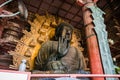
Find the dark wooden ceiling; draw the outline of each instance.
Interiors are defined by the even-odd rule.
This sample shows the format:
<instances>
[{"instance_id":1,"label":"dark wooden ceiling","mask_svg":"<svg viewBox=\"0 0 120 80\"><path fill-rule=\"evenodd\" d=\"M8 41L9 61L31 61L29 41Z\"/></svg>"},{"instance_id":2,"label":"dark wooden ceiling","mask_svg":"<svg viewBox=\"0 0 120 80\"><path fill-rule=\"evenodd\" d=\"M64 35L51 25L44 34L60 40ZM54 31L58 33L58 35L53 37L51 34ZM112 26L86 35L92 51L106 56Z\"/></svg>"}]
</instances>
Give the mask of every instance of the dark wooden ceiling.
<instances>
[{"instance_id":1,"label":"dark wooden ceiling","mask_svg":"<svg viewBox=\"0 0 120 80\"><path fill-rule=\"evenodd\" d=\"M82 7L77 4L76 1L77 0L23 0L29 12L37 13L41 15L42 15L46 14L46 11L51 14L57 16L61 17L62 18L66 21L70 23L75 27L79 29L82 27L83 27L83 21L82 16L83 18L82 13L82 9L81 9ZM107 21L107 22L109 22L108 20L112 17L114 13L114 17L115 17L120 20L120 18L118 18L120 11L118 9L120 5L119 5L120 0L98 0L97 5L99 8L106 12L107 17L105 18ZM17 9L17 0L12 0L14 1L10 3L8 7L9 8L11 9L8 9L13 11L11 12L15 12ZM2 2L6 1L8 0L1 0L0 3L4 3Z\"/></svg>"},{"instance_id":2,"label":"dark wooden ceiling","mask_svg":"<svg viewBox=\"0 0 120 80\"><path fill-rule=\"evenodd\" d=\"M78 6L77 2L76 4L76 0L23 0L25 3L29 11L35 13L40 13L38 14L42 15L46 13L47 10L48 12L48 13L61 17L65 20L72 24L73 26L80 29L83 25L82 12L81 6ZM103 8L107 3L107 1L105 0L101 0L98 2L98 6L101 8Z\"/></svg>"}]
</instances>

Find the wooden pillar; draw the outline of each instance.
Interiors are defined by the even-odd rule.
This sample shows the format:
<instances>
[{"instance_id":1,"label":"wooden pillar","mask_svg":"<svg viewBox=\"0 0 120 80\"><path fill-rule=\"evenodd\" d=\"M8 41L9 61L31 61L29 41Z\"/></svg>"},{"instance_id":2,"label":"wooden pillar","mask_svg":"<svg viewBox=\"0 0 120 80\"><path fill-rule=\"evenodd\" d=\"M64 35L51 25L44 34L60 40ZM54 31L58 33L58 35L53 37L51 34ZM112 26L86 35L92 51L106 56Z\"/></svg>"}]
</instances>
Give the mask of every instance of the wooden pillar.
<instances>
[{"instance_id":1,"label":"wooden pillar","mask_svg":"<svg viewBox=\"0 0 120 80\"><path fill-rule=\"evenodd\" d=\"M94 1L90 0L85 0L87 1L81 0L77 0L77 3L81 6L82 4L83 8L82 9L83 13L83 17L85 28L86 37L88 52L89 54L90 68L92 74L103 74L103 71L101 62L99 49L98 44L97 38L93 28L94 28L94 26L92 22L93 21L91 15L92 14L91 11L86 7L89 6L94 6ZM92 80L104 80L104 78L101 78L97 77L99 78L95 77L97 78L92 78Z\"/></svg>"}]
</instances>

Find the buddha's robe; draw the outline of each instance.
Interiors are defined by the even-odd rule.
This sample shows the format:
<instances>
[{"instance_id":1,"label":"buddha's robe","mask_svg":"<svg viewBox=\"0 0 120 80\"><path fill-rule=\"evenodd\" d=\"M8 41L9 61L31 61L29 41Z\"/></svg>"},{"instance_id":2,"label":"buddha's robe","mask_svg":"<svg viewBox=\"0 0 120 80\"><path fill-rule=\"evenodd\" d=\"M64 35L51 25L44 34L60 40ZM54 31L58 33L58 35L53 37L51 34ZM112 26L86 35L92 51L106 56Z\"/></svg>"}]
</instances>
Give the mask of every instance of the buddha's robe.
<instances>
[{"instance_id":1,"label":"buddha's robe","mask_svg":"<svg viewBox=\"0 0 120 80\"><path fill-rule=\"evenodd\" d=\"M58 70L56 69L60 70L73 71L75 71L80 69L84 69L85 65L84 58L82 52L76 48L71 46L68 51L66 55L65 55L59 59L56 59L57 52L58 42L56 41L48 41L43 44L42 45L40 50L36 58L35 59L35 69L38 70L44 71L49 70Z\"/></svg>"}]
</instances>

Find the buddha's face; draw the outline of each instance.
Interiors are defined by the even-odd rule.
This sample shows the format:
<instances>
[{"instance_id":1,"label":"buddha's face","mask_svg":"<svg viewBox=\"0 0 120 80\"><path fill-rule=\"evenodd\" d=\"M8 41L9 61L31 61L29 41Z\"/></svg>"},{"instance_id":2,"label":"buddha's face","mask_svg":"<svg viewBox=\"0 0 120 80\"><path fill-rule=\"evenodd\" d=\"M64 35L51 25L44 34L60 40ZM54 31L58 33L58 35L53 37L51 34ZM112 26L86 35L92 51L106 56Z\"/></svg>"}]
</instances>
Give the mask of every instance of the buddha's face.
<instances>
[{"instance_id":1,"label":"buddha's face","mask_svg":"<svg viewBox=\"0 0 120 80\"><path fill-rule=\"evenodd\" d=\"M71 41L72 35L72 29L68 27L64 26L62 33L63 40L64 39L68 40L66 41Z\"/></svg>"}]
</instances>

